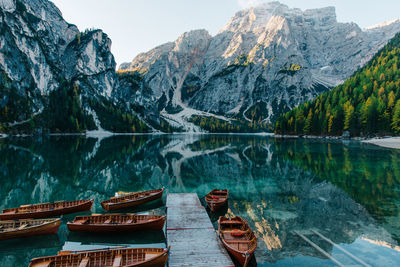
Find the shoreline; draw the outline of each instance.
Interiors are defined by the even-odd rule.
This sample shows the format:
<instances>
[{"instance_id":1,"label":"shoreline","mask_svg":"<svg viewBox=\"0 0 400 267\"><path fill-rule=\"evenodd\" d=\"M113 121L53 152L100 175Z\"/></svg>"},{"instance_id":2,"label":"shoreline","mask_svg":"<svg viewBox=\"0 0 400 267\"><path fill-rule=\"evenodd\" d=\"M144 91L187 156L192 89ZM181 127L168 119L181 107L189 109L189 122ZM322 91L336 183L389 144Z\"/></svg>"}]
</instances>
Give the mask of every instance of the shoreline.
<instances>
[{"instance_id":1,"label":"shoreline","mask_svg":"<svg viewBox=\"0 0 400 267\"><path fill-rule=\"evenodd\" d=\"M89 131L85 133L51 133L46 136L84 136L87 138L98 138L102 139L114 136L121 136L162 135L227 135L250 136L257 136L277 138L288 139L310 139L333 140L345 140L358 141L365 144L370 144L382 147L394 149L400 149L400 137L384 137L380 138L354 137L347 138L340 136L326 136L304 135L301 136L297 135L279 135L271 133L264 132L256 133L216 133L194 132L162 133L164 132L136 133L116 133L105 131ZM0 139L11 137L23 138L26 137L33 137L36 135L19 134L21 135L9 135L0 133Z\"/></svg>"},{"instance_id":2,"label":"shoreline","mask_svg":"<svg viewBox=\"0 0 400 267\"><path fill-rule=\"evenodd\" d=\"M386 138L374 138L367 140L361 141L364 143L371 144L382 147L394 149L400 149L400 137L390 137Z\"/></svg>"},{"instance_id":3,"label":"shoreline","mask_svg":"<svg viewBox=\"0 0 400 267\"><path fill-rule=\"evenodd\" d=\"M369 144L392 149L400 149L400 137L380 137L382 138L377 137L373 138L359 137L355 137L345 138L341 136L318 136L308 135L304 136L292 135L274 135L274 137L281 138L286 138L290 139L290 138L294 139L298 138L307 139L314 139L335 140L347 140L358 141L365 144Z\"/></svg>"}]
</instances>

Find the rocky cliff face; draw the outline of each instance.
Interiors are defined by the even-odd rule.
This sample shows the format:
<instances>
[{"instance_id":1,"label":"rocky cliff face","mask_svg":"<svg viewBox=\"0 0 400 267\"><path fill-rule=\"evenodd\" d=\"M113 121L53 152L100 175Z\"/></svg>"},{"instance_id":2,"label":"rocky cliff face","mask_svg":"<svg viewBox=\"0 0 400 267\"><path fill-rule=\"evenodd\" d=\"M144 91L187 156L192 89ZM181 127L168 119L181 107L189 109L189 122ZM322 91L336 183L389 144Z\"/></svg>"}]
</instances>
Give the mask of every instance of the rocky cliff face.
<instances>
[{"instance_id":1,"label":"rocky cliff face","mask_svg":"<svg viewBox=\"0 0 400 267\"><path fill-rule=\"evenodd\" d=\"M171 113L183 116L188 113L181 110L189 109L194 114L193 110L249 120L255 119L267 122L273 121L276 115L297 105L342 82L358 68L367 62L400 28L400 21L363 30L353 23L338 23L334 7L302 11L298 9L292 9L278 2L272 2L257 7L239 11L213 38L204 29L185 33L174 42L165 44L139 55L130 63L121 64L120 71L139 71L145 85L151 92L152 97L158 100L158 107L167 118Z\"/></svg>"},{"instance_id":2,"label":"rocky cliff face","mask_svg":"<svg viewBox=\"0 0 400 267\"><path fill-rule=\"evenodd\" d=\"M68 91L75 87L78 93L80 107L86 114L90 109L88 99L102 98L111 100L116 81L115 64L113 56L110 51L111 41L101 30L88 31L81 33L76 26L67 23L56 6L47 0L0 0L0 74L0 104L3 126L15 126L40 115L45 111L52 93L64 88Z\"/></svg>"}]
</instances>

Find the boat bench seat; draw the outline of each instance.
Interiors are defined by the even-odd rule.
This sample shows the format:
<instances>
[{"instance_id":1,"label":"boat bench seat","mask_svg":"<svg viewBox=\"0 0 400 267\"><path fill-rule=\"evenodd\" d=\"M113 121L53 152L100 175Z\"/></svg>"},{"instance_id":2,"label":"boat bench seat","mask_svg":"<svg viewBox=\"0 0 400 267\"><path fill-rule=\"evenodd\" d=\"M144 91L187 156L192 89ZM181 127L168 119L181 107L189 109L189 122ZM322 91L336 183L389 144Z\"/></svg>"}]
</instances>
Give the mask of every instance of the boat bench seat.
<instances>
[{"instance_id":1,"label":"boat bench seat","mask_svg":"<svg viewBox=\"0 0 400 267\"><path fill-rule=\"evenodd\" d=\"M112 218L107 219L105 222L104 220L104 224L110 224L112 220Z\"/></svg>"},{"instance_id":2,"label":"boat bench seat","mask_svg":"<svg viewBox=\"0 0 400 267\"><path fill-rule=\"evenodd\" d=\"M52 260L48 260L48 261L41 262L33 264L32 267L49 267L53 261Z\"/></svg>"},{"instance_id":3,"label":"boat bench seat","mask_svg":"<svg viewBox=\"0 0 400 267\"><path fill-rule=\"evenodd\" d=\"M228 244L240 243L247 244L251 241L248 240L224 240L227 241Z\"/></svg>"},{"instance_id":4,"label":"boat bench seat","mask_svg":"<svg viewBox=\"0 0 400 267\"><path fill-rule=\"evenodd\" d=\"M79 265L79 267L87 267L89 263L90 258L88 257L86 257L82 259Z\"/></svg>"},{"instance_id":5,"label":"boat bench seat","mask_svg":"<svg viewBox=\"0 0 400 267\"><path fill-rule=\"evenodd\" d=\"M233 233L238 234L245 234L249 232L249 230L224 230L223 233L225 234L229 234Z\"/></svg>"},{"instance_id":6,"label":"boat bench seat","mask_svg":"<svg viewBox=\"0 0 400 267\"><path fill-rule=\"evenodd\" d=\"M160 254L149 251L147 251L145 254L145 259L146 261L158 256Z\"/></svg>"},{"instance_id":7,"label":"boat bench seat","mask_svg":"<svg viewBox=\"0 0 400 267\"><path fill-rule=\"evenodd\" d=\"M122 262L122 255L118 255L116 256L115 257L113 263L113 267L120 267Z\"/></svg>"},{"instance_id":8,"label":"boat bench seat","mask_svg":"<svg viewBox=\"0 0 400 267\"><path fill-rule=\"evenodd\" d=\"M23 224L21 225L20 225L18 229L20 230L25 228L29 225L27 224Z\"/></svg>"},{"instance_id":9,"label":"boat bench seat","mask_svg":"<svg viewBox=\"0 0 400 267\"><path fill-rule=\"evenodd\" d=\"M242 222L228 221L223 221L219 223L222 224L229 224L227 225L232 224L238 224L242 225L244 223Z\"/></svg>"},{"instance_id":10,"label":"boat bench seat","mask_svg":"<svg viewBox=\"0 0 400 267\"><path fill-rule=\"evenodd\" d=\"M6 211L3 211L3 214L14 214L18 212L18 210L10 210Z\"/></svg>"},{"instance_id":11,"label":"boat bench seat","mask_svg":"<svg viewBox=\"0 0 400 267\"><path fill-rule=\"evenodd\" d=\"M80 224L84 224L89 221L87 220L89 219L81 219L77 220L73 223Z\"/></svg>"}]
</instances>

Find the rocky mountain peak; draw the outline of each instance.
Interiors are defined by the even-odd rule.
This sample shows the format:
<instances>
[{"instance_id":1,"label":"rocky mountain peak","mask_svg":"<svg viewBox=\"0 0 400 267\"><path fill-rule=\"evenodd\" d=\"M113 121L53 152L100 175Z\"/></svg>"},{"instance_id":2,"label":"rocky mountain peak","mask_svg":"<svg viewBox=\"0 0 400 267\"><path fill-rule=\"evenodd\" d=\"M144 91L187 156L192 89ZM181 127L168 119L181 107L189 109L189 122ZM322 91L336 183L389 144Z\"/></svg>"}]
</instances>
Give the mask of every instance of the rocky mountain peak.
<instances>
[{"instance_id":1,"label":"rocky mountain peak","mask_svg":"<svg viewBox=\"0 0 400 267\"><path fill-rule=\"evenodd\" d=\"M200 30L194 30L187 32L186 32L179 37L178 38L175 42L175 46L174 51L178 51L186 49L190 47L201 45L200 46L208 45L207 44L211 38L211 36L207 31L203 29L198 29Z\"/></svg>"},{"instance_id":2,"label":"rocky mountain peak","mask_svg":"<svg viewBox=\"0 0 400 267\"><path fill-rule=\"evenodd\" d=\"M16 7L16 5L15 0L0 0L0 7L2 10L7 12L11 12L15 11Z\"/></svg>"},{"instance_id":3,"label":"rocky mountain peak","mask_svg":"<svg viewBox=\"0 0 400 267\"><path fill-rule=\"evenodd\" d=\"M303 11L297 8L289 8L288 6L276 1L266 3L237 12L223 28L218 32L221 33L225 31L238 32L253 32L259 30L260 27L265 28L273 20L277 21L277 17L287 20L291 23L303 24L310 24L313 26L318 26L322 27L331 24L337 23L335 7L329 7L314 9L310 9Z\"/></svg>"}]
</instances>

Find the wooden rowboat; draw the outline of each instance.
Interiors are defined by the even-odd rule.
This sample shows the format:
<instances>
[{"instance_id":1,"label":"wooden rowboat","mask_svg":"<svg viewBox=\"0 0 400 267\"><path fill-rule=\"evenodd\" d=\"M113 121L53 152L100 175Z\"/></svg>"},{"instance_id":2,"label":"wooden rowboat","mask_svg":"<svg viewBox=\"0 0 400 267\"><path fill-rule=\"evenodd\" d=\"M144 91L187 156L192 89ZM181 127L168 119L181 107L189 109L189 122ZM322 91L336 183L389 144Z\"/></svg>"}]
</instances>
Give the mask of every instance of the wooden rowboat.
<instances>
[{"instance_id":1,"label":"wooden rowboat","mask_svg":"<svg viewBox=\"0 0 400 267\"><path fill-rule=\"evenodd\" d=\"M12 220L16 219L39 218L46 218L60 216L60 215L90 210L94 201L95 200L78 200L76 201L60 201L52 203L47 203L27 205L22 205L17 208L4 209L0 216L0 220Z\"/></svg>"},{"instance_id":2,"label":"wooden rowboat","mask_svg":"<svg viewBox=\"0 0 400 267\"><path fill-rule=\"evenodd\" d=\"M61 219L27 219L25 220L4 221L0 221L0 240L27 237L40 235L53 234L57 233L59 227L61 223Z\"/></svg>"},{"instance_id":3,"label":"wooden rowboat","mask_svg":"<svg viewBox=\"0 0 400 267\"><path fill-rule=\"evenodd\" d=\"M246 267L253 256L255 251L257 247L257 239L245 220L240 217L235 217L231 219L224 217L220 217L218 221L218 230L219 236L223 244L230 254L239 262L245 267Z\"/></svg>"},{"instance_id":4,"label":"wooden rowboat","mask_svg":"<svg viewBox=\"0 0 400 267\"><path fill-rule=\"evenodd\" d=\"M129 214L125 215L117 214L109 214L105 215L80 216L76 217L73 222L66 223L70 231L85 232L94 232L98 233L105 232L118 232L141 231L155 231L162 230L164 226L166 220L166 216L152 215L141 215Z\"/></svg>"},{"instance_id":5,"label":"wooden rowboat","mask_svg":"<svg viewBox=\"0 0 400 267\"><path fill-rule=\"evenodd\" d=\"M105 249L86 251L78 251L74 252L70 251L60 251L57 256L44 257L32 259L28 267L54 267L58 266L81 267L125 267L164 267L167 261L169 249L159 248L117 248L115 249Z\"/></svg>"},{"instance_id":6,"label":"wooden rowboat","mask_svg":"<svg viewBox=\"0 0 400 267\"><path fill-rule=\"evenodd\" d=\"M118 197L114 197L108 200L101 202L102 207L106 210L112 210L125 208L134 207L154 200L158 199L162 197L164 191L164 187L160 189L146 191L142 192L133 193L129 194L130 193L122 194L124 195Z\"/></svg>"},{"instance_id":7,"label":"wooden rowboat","mask_svg":"<svg viewBox=\"0 0 400 267\"><path fill-rule=\"evenodd\" d=\"M213 212L217 211L219 209L225 205L226 205L228 200L229 194L229 190L225 189L221 190L215 189L213 190L205 196L205 200L208 206L211 210Z\"/></svg>"}]
</instances>

